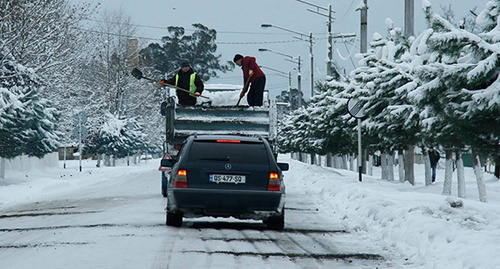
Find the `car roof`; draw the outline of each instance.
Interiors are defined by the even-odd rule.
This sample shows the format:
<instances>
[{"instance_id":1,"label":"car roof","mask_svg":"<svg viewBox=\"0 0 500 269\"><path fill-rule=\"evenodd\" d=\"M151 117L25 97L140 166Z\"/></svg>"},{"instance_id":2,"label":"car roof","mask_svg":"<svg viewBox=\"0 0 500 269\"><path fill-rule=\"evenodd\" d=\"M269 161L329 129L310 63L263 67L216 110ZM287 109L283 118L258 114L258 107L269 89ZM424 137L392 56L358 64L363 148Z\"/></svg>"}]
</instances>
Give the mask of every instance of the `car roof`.
<instances>
[{"instance_id":1,"label":"car roof","mask_svg":"<svg viewBox=\"0 0 500 269\"><path fill-rule=\"evenodd\" d=\"M236 135L197 135L193 137L195 141L204 140L239 140L243 142L255 142L253 143L259 142L263 143L263 139L260 137L255 137Z\"/></svg>"}]
</instances>

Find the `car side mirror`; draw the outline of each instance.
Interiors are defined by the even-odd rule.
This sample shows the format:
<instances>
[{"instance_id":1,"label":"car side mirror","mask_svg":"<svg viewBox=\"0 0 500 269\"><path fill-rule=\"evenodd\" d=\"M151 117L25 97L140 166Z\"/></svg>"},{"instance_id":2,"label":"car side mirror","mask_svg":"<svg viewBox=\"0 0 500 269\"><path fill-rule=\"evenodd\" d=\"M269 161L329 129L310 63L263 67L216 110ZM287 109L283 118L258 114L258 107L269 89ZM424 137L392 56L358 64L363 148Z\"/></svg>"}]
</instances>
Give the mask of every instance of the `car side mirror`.
<instances>
[{"instance_id":1,"label":"car side mirror","mask_svg":"<svg viewBox=\"0 0 500 269\"><path fill-rule=\"evenodd\" d=\"M170 168L174 165L174 161L172 160L166 159L162 159L160 165L163 167L170 167Z\"/></svg>"},{"instance_id":2,"label":"car side mirror","mask_svg":"<svg viewBox=\"0 0 500 269\"><path fill-rule=\"evenodd\" d=\"M288 171L289 169L289 164L287 163L277 163L279 168L283 171Z\"/></svg>"}]
</instances>

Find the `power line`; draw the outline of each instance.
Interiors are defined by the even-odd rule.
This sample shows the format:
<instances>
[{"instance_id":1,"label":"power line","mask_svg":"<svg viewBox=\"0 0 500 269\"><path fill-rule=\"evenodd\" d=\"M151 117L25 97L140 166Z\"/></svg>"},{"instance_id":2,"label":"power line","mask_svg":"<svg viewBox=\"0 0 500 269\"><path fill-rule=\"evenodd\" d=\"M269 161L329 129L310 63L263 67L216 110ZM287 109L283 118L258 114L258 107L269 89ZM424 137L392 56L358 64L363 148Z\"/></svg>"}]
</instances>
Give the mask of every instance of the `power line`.
<instances>
[{"instance_id":1,"label":"power line","mask_svg":"<svg viewBox=\"0 0 500 269\"><path fill-rule=\"evenodd\" d=\"M283 43L288 43L299 42L302 40L284 40L280 41L252 41L242 42L244 41L238 42L216 42L214 43L224 45L231 44L266 44Z\"/></svg>"},{"instance_id":2,"label":"power line","mask_svg":"<svg viewBox=\"0 0 500 269\"><path fill-rule=\"evenodd\" d=\"M243 44L265 44L286 43L290 43L299 42L302 40L282 40L278 41L217 41L214 43L222 45ZM140 36L126 35L113 33L94 30L79 28L74 28L81 31L85 31L97 34L116 36L120 37L131 38L135 38L139 39L150 40L161 41L161 39L159 38L146 37Z\"/></svg>"},{"instance_id":3,"label":"power line","mask_svg":"<svg viewBox=\"0 0 500 269\"><path fill-rule=\"evenodd\" d=\"M121 25L136 26L134 27L148 28L155 29L168 30L168 26L163 26L145 25L129 23L106 21L91 19L86 19L86 20L95 22L104 23L108 23ZM289 36L293 34L288 33L280 33L258 32L254 32L232 31L220 31L216 30L217 33L224 34L234 34L255 35L271 35L275 36L278 35ZM199 29L184 28L185 31L195 32ZM320 34L318 33L312 33L315 34Z\"/></svg>"}]
</instances>

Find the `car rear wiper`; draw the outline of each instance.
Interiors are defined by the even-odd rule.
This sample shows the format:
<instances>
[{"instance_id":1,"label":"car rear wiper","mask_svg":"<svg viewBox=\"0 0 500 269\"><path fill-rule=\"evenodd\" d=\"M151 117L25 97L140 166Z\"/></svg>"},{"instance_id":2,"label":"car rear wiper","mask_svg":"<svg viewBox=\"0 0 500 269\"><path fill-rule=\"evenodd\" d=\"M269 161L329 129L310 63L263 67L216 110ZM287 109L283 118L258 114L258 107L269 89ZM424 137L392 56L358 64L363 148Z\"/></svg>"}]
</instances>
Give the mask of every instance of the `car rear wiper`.
<instances>
[{"instance_id":1,"label":"car rear wiper","mask_svg":"<svg viewBox=\"0 0 500 269\"><path fill-rule=\"evenodd\" d=\"M200 160L205 160L220 161L228 161L231 159L228 157L207 157L203 158L200 158Z\"/></svg>"}]
</instances>

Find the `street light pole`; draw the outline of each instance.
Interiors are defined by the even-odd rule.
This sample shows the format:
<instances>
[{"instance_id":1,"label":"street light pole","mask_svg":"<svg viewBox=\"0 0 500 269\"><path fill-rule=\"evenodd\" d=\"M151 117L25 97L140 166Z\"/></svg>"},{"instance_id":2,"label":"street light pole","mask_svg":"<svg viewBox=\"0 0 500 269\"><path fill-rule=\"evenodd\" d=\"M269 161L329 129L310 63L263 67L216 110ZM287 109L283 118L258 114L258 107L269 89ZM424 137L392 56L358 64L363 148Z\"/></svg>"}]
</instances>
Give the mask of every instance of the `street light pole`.
<instances>
[{"instance_id":1,"label":"street light pole","mask_svg":"<svg viewBox=\"0 0 500 269\"><path fill-rule=\"evenodd\" d=\"M311 86L310 84L311 97L315 96L314 95L314 66L313 45L313 35L310 31L309 35L289 29L280 26L269 24L262 24L261 27L264 28L268 28L272 27L286 31L296 34L300 35L302 37L309 37L310 56L311 66L311 71L310 69L311 75Z\"/></svg>"},{"instance_id":2,"label":"street light pole","mask_svg":"<svg viewBox=\"0 0 500 269\"><path fill-rule=\"evenodd\" d=\"M301 80L301 56L299 55L296 57L297 61L294 61L295 57L291 56L291 55L276 51L264 48L257 49L261 52L271 52L280 55L290 58L291 59L285 59L293 63L297 63L297 72L298 70L297 77L297 86L299 94L298 99L298 107L300 108L302 105L302 99Z\"/></svg>"}]
</instances>

